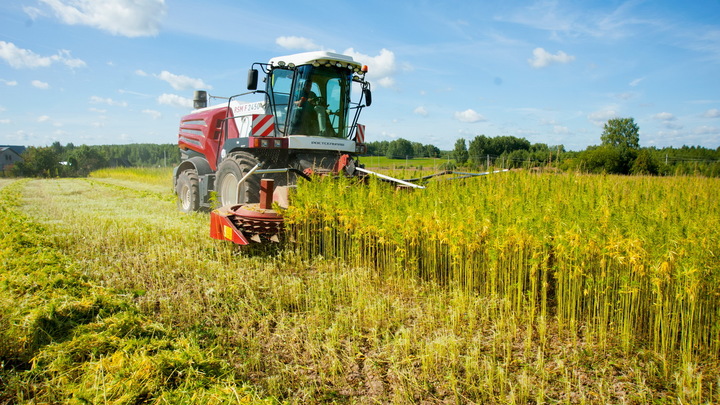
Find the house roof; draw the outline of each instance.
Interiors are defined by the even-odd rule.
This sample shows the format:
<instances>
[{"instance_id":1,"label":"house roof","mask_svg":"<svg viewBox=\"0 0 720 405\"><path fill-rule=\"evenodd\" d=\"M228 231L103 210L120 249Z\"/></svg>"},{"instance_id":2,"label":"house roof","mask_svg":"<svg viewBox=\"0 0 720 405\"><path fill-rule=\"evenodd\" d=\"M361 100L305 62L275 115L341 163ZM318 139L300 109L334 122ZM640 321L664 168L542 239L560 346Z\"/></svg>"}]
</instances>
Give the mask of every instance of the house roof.
<instances>
[{"instance_id":1,"label":"house roof","mask_svg":"<svg viewBox=\"0 0 720 405\"><path fill-rule=\"evenodd\" d=\"M26 150L26 146L14 145L0 145L0 150L10 149L17 154L20 155Z\"/></svg>"}]
</instances>

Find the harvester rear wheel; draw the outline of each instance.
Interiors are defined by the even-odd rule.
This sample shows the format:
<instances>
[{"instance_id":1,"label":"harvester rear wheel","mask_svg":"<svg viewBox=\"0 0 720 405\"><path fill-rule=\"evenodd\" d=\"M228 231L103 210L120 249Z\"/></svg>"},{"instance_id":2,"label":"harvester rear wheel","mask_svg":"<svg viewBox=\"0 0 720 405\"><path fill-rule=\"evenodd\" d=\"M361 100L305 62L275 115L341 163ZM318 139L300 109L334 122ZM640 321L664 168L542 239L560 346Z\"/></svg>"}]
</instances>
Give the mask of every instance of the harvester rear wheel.
<instances>
[{"instance_id":1,"label":"harvester rear wheel","mask_svg":"<svg viewBox=\"0 0 720 405\"><path fill-rule=\"evenodd\" d=\"M196 171L192 169L182 171L178 177L176 188L176 192L178 196L178 206L181 211L187 213L199 210L199 184L198 175Z\"/></svg>"},{"instance_id":2,"label":"harvester rear wheel","mask_svg":"<svg viewBox=\"0 0 720 405\"><path fill-rule=\"evenodd\" d=\"M218 167L216 178L216 189L218 196L218 200L222 206L241 204L255 203L259 202L259 190L260 176L252 175L238 188L238 181L243 178L248 171L258 164L257 159L251 154L244 152L232 152L225 158Z\"/></svg>"}]
</instances>

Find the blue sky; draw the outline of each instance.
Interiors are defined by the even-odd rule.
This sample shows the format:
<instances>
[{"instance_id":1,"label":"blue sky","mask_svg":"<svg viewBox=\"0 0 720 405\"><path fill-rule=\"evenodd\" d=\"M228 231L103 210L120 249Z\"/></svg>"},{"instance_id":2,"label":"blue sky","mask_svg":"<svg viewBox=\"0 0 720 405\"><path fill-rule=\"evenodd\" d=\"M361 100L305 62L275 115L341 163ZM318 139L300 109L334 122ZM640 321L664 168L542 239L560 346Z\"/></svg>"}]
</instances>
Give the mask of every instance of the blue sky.
<instances>
[{"instance_id":1,"label":"blue sky","mask_svg":"<svg viewBox=\"0 0 720 405\"><path fill-rule=\"evenodd\" d=\"M640 127L640 146L720 146L720 4L717 0L669 1L365 1L315 0L310 8L306 2L223 0L201 2L186 0L25 0L0 2L0 144L46 146L55 142L80 144L175 143L179 118L189 112L194 89L205 89L214 95L227 96L243 92L249 65L277 56L312 50L326 50L349 54L370 68L374 104L361 117L368 141L403 138L449 150L458 138L509 135L577 151L599 143L603 124L614 117L632 117Z\"/></svg>"}]
</instances>

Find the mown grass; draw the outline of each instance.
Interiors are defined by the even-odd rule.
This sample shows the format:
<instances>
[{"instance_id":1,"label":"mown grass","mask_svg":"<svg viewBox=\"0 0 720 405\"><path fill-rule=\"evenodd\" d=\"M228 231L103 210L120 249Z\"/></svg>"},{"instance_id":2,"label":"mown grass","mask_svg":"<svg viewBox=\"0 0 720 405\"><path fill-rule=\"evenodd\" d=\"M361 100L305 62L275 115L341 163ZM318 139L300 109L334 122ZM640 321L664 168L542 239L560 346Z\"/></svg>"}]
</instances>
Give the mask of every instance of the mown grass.
<instances>
[{"instance_id":1,"label":"mown grass","mask_svg":"<svg viewBox=\"0 0 720 405\"><path fill-rule=\"evenodd\" d=\"M93 279L87 257L68 256L56 241L57 235L33 218L22 213L21 192L33 183L23 180L5 186L0 191L0 221L3 225L0 258L0 403L95 403L118 404L153 403L222 403L260 401L249 385L239 380L230 364L215 355L215 344L189 330L176 330L142 313L132 298L143 294L138 290L130 291L100 285ZM54 181L39 182L49 184Z\"/></svg>"},{"instance_id":2,"label":"mown grass","mask_svg":"<svg viewBox=\"0 0 720 405\"><path fill-rule=\"evenodd\" d=\"M91 173L89 177L94 178L125 180L142 184L150 184L166 188L172 185L172 168L167 168L163 167L155 168L110 168L97 170Z\"/></svg>"},{"instance_id":3,"label":"mown grass","mask_svg":"<svg viewBox=\"0 0 720 405\"><path fill-rule=\"evenodd\" d=\"M43 238L79 271L66 277L118 292L126 304L138 309L134 316L144 319L145 330L160 329L159 337L174 345L174 352L208 356L236 382L248 382L260 397L295 403L687 403L717 403L719 378L717 355L700 348L689 357L652 345L652 337L612 325L603 336L599 323L578 308L558 309L557 294L543 303L542 288L561 288L550 269L533 294L531 278L497 279L488 284L506 287L494 292L469 270L484 263L499 275L548 262L547 253L555 254L553 271L581 269L571 287L583 297L598 296L620 285L597 290L585 261L572 262L562 248L591 252L589 245L608 242L607 236L642 241L646 259L660 260L666 250L678 253L673 265L682 270L687 262L711 273L717 269L712 231L703 243L689 219L716 209L704 196L712 196L718 184L695 182L687 189L676 183L645 179L625 184L614 177L573 177L512 175L407 193L373 182L366 187L324 182L301 185L291 219L297 226L296 244L276 254L250 254L208 237L208 215L181 215L166 194L147 192L143 183L121 187L94 179L34 180L17 185L24 197L17 208L42 229ZM123 362L105 355L102 372L95 368L96 390L132 381L130 370L159 362L137 355ZM624 270L634 248L619 244L618 255L605 258L606 270ZM83 378L54 379L51 384L66 394L81 390ZM656 193L668 200L653 211L638 209ZM72 328L72 333L114 331L111 325ZM9 375L23 383L31 374L18 368ZM56 369L75 370L81 364L70 359ZM679 202L694 203L692 212L677 211ZM468 246L486 246L478 255L467 256ZM223 378L216 386L222 393L234 386ZM414 228L427 242L405 237ZM713 290L698 289L697 297L710 298ZM627 209L617 211L617 192ZM716 219L704 217L707 228L716 225ZM158 386L156 392L172 392L172 386ZM47 369L50 363L37 363L36 370ZM619 308L597 304L613 313ZM640 292L624 291L618 298ZM691 248L689 236L700 246ZM23 252L31 264L34 255Z\"/></svg>"}]
</instances>

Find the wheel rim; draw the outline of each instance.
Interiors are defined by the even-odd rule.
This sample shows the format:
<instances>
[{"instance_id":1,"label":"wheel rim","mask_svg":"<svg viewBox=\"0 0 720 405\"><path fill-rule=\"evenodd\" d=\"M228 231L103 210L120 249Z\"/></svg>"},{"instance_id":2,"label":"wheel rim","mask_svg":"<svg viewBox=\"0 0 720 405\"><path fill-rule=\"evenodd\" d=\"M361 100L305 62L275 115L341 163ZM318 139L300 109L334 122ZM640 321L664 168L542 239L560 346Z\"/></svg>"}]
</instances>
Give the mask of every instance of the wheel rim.
<instances>
[{"instance_id":1,"label":"wheel rim","mask_svg":"<svg viewBox=\"0 0 720 405\"><path fill-rule=\"evenodd\" d=\"M180 195L181 201L182 206L183 210L189 210L191 206L191 194L190 187L186 185L183 185Z\"/></svg>"},{"instance_id":2,"label":"wheel rim","mask_svg":"<svg viewBox=\"0 0 720 405\"><path fill-rule=\"evenodd\" d=\"M244 195L245 191L245 184L241 185L238 191L238 179L233 173L229 173L224 176L222 180L220 201L223 206L236 204L244 202L240 197Z\"/></svg>"}]
</instances>

